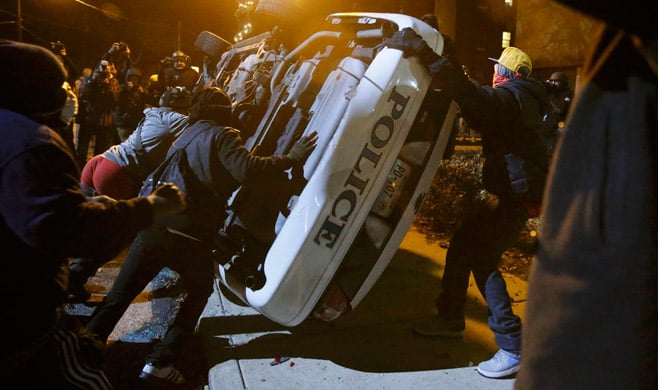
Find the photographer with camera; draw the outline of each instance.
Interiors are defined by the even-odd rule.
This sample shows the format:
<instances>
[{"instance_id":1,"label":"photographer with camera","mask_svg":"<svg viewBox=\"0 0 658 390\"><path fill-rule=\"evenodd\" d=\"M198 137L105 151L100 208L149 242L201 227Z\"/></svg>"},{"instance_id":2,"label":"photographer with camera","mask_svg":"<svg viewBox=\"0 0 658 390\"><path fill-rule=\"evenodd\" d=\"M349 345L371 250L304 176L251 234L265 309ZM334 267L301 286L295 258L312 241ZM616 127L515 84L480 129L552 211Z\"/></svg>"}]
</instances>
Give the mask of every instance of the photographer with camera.
<instances>
[{"instance_id":1,"label":"photographer with camera","mask_svg":"<svg viewBox=\"0 0 658 390\"><path fill-rule=\"evenodd\" d=\"M93 72L91 77L81 86L79 97L79 111L84 111L83 116L84 120L80 125L78 136L77 160L81 168L87 162L89 145L92 137L95 138L93 155L102 153L113 145L119 143L118 137L113 118L113 111L118 102L120 90L120 85L113 73L114 65L106 60L102 60Z\"/></svg>"},{"instance_id":2,"label":"photographer with camera","mask_svg":"<svg viewBox=\"0 0 658 390\"><path fill-rule=\"evenodd\" d=\"M123 41L118 42L114 42L108 51L103 55L102 59L107 61L115 66L117 71L115 76L122 84L128 71L132 66L131 51L128 45Z\"/></svg>"},{"instance_id":3,"label":"photographer with camera","mask_svg":"<svg viewBox=\"0 0 658 390\"><path fill-rule=\"evenodd\" d=\"M165 91L172 87L179 86L184 87L189 91L194 92L194 88L199 78L199 73L191 67L191 58L181 50L178 50L173 53L171 57L167 57L160 61L160 66L158 74L158 82L160 85L162 91Z\"/></svg>"}]
</instances>

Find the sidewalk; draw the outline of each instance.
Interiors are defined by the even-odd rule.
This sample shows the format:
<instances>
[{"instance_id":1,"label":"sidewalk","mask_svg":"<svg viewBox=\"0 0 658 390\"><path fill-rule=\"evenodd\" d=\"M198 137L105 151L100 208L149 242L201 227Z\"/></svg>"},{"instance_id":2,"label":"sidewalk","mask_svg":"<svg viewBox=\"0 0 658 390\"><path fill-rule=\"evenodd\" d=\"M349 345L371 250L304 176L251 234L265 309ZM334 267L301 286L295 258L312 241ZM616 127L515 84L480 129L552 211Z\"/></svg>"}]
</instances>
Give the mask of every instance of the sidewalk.
<instances>
[{"instance_id":1,"label":"sidewalk","mask_svg":"<svg viewBox=\"0 0 658 390\"><path fill-rule=\"evenodd\" d=\"M425 236L415 231L410 231L386 270L358 307L332 322L308 320L293 328L286 328L271 321L251 308L221 292L219 284L209 300L199 324L202 348L188 353L180 369L195 376L188 378L189 385L180 390L199 390L206 382L208 390L288 390L395 389L512 390L514 379L493 380L480 376L475 369L478 363L491 357L498 350L486 322L487 309L472 280L469 287L466 330L463 339L430 338L416 335L411 331L414 323L432 317L446 250L435 243L426 242ZM131 305L110 336L106 373L121 390L146 389L145 384L137 378L154 341L164 335L167 325L176 313L183 296L175 273L164 269ZM89 304L70 305L67 311L85 318L109 290L124 258L120 256L101 268L87 285L94 293ZM525 308L526 282L506 273L506 278L516 314L522 315ZM198 353L206 353L207 368L200 365L202 360Z\"/></svg>"},{"instance_id":2,"label":"sidewalk","mask_svg":"<svg viewBox=\"0 0 658 390\"><path fill-rule=\"evenodd\" d=\"M210 390L231 389L263 390L268 389L401 389L513 389L514 379L493 380L480 376L475 369L478 363L491 357L498 350L486 322L486 307L473 282L469 288L466 331L463 339L426 338L412 333L414 323L430 317L435 313L434 304L446 251L436 243L428 243L422 234L411 230L407 235L392 262L368 295L355 310L332 322L327 323L309 320L293 328L282 327L248 307L220 292L212 297L200 322L200 331L210 366L208 381ZM511 275L505 275L516 314L523 315L527 283Z\"/></svg>"}]
</instances>

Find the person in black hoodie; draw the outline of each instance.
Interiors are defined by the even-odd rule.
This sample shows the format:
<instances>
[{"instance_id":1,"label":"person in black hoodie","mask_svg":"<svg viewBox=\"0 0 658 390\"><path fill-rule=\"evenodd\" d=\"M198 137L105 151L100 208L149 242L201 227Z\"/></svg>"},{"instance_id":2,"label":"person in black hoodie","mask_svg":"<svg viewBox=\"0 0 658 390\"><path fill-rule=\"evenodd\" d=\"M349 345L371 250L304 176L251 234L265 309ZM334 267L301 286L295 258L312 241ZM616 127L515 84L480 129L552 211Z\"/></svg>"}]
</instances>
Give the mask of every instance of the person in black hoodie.
<instances>
[{"instance_id":1,"label":"person in black hoodie","mask_svg":"<svg viewBox=\"0 0 658 390\"><path fill-rule=\"evenodd\" d=\"M58 121L67 95L62 86L67 74L61 62L48 50L39 46L0 39L0 173L0 238L4 258L0 282L0 292L5 299L3 306L4 329L7 333L0 354L0 379L21 388L108 389L112 387L103 373L100 344L63 310L68 281L67 256L98 256L123 248L142 229L152 224L155 218L181 211L185 204L181 193L175 187L166 186L150 196L115 202L90 202L79 187L79 172L73 153L62 138L47 124Z\"/></svg>"},{"instance_id":2,"label":"person in black hoodie","mask_svg":"<svg viewBox=\"0 0 658 390\"><path fill-rule=\"evenodd\" d=\"M483 184L486 191L493 195L486 204L468 215L453 236L446 257L446 264L437 301L438 316L413 328L417 333L427 336L461 337L465 328L464 306L471 271L489 309L488 323L495 336L495 340L500 349L492 358L479 364L477 370L483 376L495 378L505 377L514 374L519 368L521 345L521 319L513 312L505 281L498 269L503 251L515 242L528 219L538 215L548 166L545 143L542 136L542 118L548 107L546 92L542 83L529 77L532 67L531 58L517 47L506 47L498 59L490 58L494 63L493 86L478 86L465 76L461 67L449 58L435 54L412 29L403 29L384 42L386 46L402 50L406 56L418 56L421 62L426 65L436 85L456 102L469 126L482 134L483 168Z\"/></svg>"}]
</instances>

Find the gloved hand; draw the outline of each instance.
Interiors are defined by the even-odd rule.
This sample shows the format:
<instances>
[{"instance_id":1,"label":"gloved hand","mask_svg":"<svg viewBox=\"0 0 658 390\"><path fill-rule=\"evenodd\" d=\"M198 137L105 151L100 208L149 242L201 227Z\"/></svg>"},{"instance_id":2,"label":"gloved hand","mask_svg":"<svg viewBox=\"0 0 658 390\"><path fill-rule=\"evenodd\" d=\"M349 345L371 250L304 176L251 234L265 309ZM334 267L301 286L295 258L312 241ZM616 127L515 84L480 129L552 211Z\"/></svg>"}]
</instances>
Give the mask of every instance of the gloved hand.
<instances>
[{"instance_id":1,"label":"gloved hand","mask_svg":"<svg viewBox=\"0 0 658 390\"><path fill-rule=\"evenodd\" d=\"M113 204L117 202L117 200L108 196L104 195L95 195L93 196L87 197L87 201L92 202L106 204L108 205Z\"/></svg>"},{"instance_id":2,"label":"gloved hand","mask_svg":"<svg viewBox=\"0 0 658 390\"><path fill-rule=\"evenodd\" d=\"M427 44L420 35L419 35L412 29L407 27L402 30L394 32L391 37L384 40L384 44L390 48L398 49L404 52L405 57L410 56L417 55Z\"/></svg>"},{"instance_id":3,"label":"gloved hand","mask_svg":"<svg viewBox=\"0 0 658 390\"><path fill-rule=\"evenodd\" d=\"M383 44L387 47L403 51L405 57L416 56L427 66L440 58L427 44L421 36L412 29L408 27L394 33L391 37L384 40Z\"/></svg>"},{"instance_id":4,"label":"gloved hand","mask_svg":"<svg viewBox=\"0 0 658 390\"><path fill-rule=\"evenodd\" d=\"M317 144L318 136L317 132L315 130L309 134L301 138L293 145L288 154L288 157L292 159L295 163L300 164L304 163L308 157L315 148Z\"/></svg>"},{"instance_id":5,"label":"gloved hand","mask_svg":"<svg viewBox=\"0 0 658 390\"><path fill-rule=\"evenodd\" d=\"M160 186L151 194L146 197L151 204L153 208L154 217L156 218L176 214L184 210L186 206L186 203L184 195L177 186L171 183L167 183Z\"/></svg>"}]
</instances>

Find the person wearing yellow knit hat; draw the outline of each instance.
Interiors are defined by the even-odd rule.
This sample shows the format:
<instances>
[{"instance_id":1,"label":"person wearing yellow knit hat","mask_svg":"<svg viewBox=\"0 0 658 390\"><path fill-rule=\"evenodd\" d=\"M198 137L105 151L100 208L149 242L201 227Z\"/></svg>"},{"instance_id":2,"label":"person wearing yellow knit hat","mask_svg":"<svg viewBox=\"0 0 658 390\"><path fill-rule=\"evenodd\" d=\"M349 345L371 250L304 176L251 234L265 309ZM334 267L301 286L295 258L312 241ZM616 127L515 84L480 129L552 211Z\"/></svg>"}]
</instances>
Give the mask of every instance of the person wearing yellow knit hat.
<instances>
[{"instance_id":1,"label":"person wearing yellow knit hat","mask_svg":"<svg viewBox=\"0 0 658 390\"><path fill-rule=\"evenodd\" d=\"M481 86L470 81L463 72L461 66L452 59L434 54L421 37L411 30L401 30L384 42L387 47L402 50L405 56L417 56L428 69L437 88L455 101L468 125L482 134L482 152L485 159L483 167L483 187L491 195L488 202L467 215L452 237L446 257L446 263L436 304L438 315L415 326L414 331L422 336L462 337L466 325L464 313L467 289L471 272L489 309L488 324L500 349L492 358L478 364L477 371L483 376L493 378L507 377L516 373L520 368L521 336L521 319L513 312L505 281L498 268L502 253L515 242L529 217L538 216L548 165L544 141L541 134L543 114L549 107L543 83L528 77L532 70L532 61L526 53L515 47L506 47L498 58L489 58L495 62L492 86Z\"/></svg>"}]
</instances>

